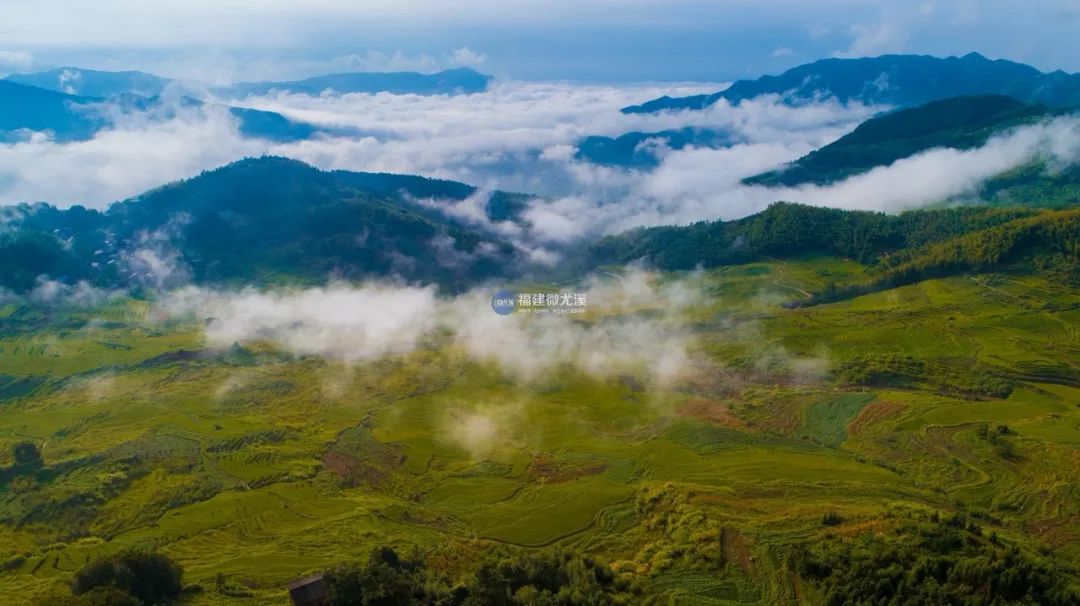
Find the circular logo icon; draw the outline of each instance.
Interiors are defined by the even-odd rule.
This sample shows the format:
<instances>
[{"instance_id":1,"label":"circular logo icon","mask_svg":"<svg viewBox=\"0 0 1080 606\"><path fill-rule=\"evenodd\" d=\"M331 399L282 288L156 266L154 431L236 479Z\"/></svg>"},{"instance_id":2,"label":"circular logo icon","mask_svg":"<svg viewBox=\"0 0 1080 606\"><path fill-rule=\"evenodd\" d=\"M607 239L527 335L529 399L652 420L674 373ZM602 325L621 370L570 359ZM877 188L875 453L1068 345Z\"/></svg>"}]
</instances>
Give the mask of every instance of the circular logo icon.
<instances>
[{"instance_id":1,"label":"circular logo icon","mask_svg":"<svg viewBox=\"0 0 1080 606\"><path fill-rule=\"evenodd\" d=\"M516 297L514 293L506 290L500 290L492 297L491 304L493 310L500 315L509 315L516 309Z\"/></svg>"}]
</instances>

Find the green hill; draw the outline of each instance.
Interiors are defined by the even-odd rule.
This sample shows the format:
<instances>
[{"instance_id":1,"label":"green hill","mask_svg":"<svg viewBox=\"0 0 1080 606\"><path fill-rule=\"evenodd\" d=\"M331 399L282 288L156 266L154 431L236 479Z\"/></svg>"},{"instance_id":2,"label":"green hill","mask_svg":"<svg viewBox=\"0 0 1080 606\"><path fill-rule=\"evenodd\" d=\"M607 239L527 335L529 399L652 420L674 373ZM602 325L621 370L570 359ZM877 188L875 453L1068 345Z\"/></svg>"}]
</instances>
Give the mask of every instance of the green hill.
<instances>
[{"instance_id":1,"label":"green hill","mask_svg":"<svg viewBox=\"0 0 1080 606\"><path fill-rule=\"evenodd\" d=\"M848 211L778 202L759 214L731 222L701 222L691 225L646 228L606 237L592 247L590 258L594 265L618 265L640 261L662 270L683 270L734 265L778 257L789 258L810 255L839 256L857 261L869 270L868 279L840 289L831 284L808 295L808 299L793 301L792 306L836 301L924 280L972 272L1014 271L1024 275L1041 272L1067 283L1080 284L1080 209L1054 210L1019 208L965 207L910 211L896 215L859 211Z\"/></svg>"},{"instance_id":2,"label":"green hill","mask_svg":"<svg viewBox=\"0 0 1080 606\"><path fill-rule=\"evenodd\" d=\"M122 285L131 280L120 268L135 250L159 246L146 235L158 233L181 266L200 282L265 279L324 280L332 274L347 278L398 276L407 280L462 285L509 270L520 261L510 244L480 230L448 220L439 210L414 202L420 197L452 202L472 195L477 189L460 183L396 175L321 171L298 161L266 157L241 161L118 203L103 212L77 207L61 211L47 205L26 205L8 210L9 225L18 228L3 235L0 244L6 270L0 276L3 286L21 291L31 287L37 274L72 280L84 279L100 285ZM493 220L512 219L523 204L523 196L496 192L488 203Z\"/></svg>"},{"instance_id":3,"label":"green hill","mask_svg":"<svg viewBox=\"0 0 1080 606\"><path fill-rule=\"evenodd\" d=\"M824 185L882 166L887 166L900 159L934 148L969 149L983 145L991 136L1004 132L1011 128L1063 113L1040 106L1028 105L1000 95L984 95L948 98L913 108L900 110L867 120L850 133L778 170L747 178L744 183L771 186L794 186L808 183Z\"/></svg>"}]
</instances>

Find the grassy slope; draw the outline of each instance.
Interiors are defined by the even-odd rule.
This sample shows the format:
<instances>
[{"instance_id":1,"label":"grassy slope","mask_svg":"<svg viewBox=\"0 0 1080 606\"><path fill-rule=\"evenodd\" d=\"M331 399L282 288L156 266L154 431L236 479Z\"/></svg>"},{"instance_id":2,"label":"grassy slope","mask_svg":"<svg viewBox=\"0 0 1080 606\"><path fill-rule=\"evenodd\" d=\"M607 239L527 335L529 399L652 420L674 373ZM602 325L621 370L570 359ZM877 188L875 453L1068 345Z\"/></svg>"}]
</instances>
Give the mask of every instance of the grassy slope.
<instances>
[{"instance_id":1,"label":"grassy slope","mask_svg":"<svg viewBox=\"0 0 1080 606\"><path fill-rule=\"evenodd\" d=\"M689 317L700 337L697 349L714 364L674 384L638 391L634 382L569 373L523 386L444 347L351 368L279 355L270 344L251 348L251 355L151 359L164 352L201 348L198 326L150 323L146 303L122 300L95 311L41 315L9 307L0 311L10 322L0 340L0 365L9 382L36 376L35 392L1 400L0 457L19 439L36 438L50 467L31 481L0 486L1 591L18 601L67 592L66 579L88 559L132 545L154 545L183 562L189 580L210 588L191 603L228 602L212 589L216 573L251 590L250 603L281 604L284 581L362 555L374 544L453 546L467 553L495 543L529 546L557 543L598 554L650 591L699 603L816 603L821 596L786 565L792 545L886 529L903 512L964 510L986 516L985 526L1026 549L1052 550L1056 559L1080 565L1080 496L1073 487L1080 443L1080 292L1040 277L973 275L926 281L833 304L791 310L779 305L825 285L868 281L862 265L830 258L808 257L721 267L704 276L711 301ZM831 378L828 371L856 359L899 355L923 361L923 374L890 384L852 385ZM948 370L963 374L974 368L1018 381L1006 400L957 395ZM502 429L483 449L465 449L451 437L461 417L485 413ZM1012 427L1010 457L980 435L981 426ZM823 528L823 512L836 512L844 523Z\"/></svg>"}]
</instances>

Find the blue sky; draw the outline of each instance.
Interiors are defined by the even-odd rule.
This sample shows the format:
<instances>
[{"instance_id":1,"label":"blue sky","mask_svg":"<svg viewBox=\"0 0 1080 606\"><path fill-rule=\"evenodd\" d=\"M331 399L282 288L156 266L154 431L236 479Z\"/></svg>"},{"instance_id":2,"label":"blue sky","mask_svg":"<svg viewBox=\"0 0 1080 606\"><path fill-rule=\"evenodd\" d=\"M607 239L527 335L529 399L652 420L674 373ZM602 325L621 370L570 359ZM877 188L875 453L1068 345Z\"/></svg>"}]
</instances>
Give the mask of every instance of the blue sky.
<instances>
[{"instance_id":1,"label":"blue sky","mask_svg":"<svg viewBox=\"0 0 1080 606\"><path fill-rule=\"evenodd\" d=\"M878 0L539 0L358 0L199 0L147 2L136 0L5 0L4 18L0 25L0 73L67 64L104 68L140 68L183 77L258 79L279 76L293 77L342 68L430 69L468 63L499 76L524 79L570 79L591 81L690 80L721 81L773 72L818 58L904 52L946 55L973 52L1030 63L1044 70L1080 71L1080 3L1075 0Z\"/></svg>"}]
</instances>

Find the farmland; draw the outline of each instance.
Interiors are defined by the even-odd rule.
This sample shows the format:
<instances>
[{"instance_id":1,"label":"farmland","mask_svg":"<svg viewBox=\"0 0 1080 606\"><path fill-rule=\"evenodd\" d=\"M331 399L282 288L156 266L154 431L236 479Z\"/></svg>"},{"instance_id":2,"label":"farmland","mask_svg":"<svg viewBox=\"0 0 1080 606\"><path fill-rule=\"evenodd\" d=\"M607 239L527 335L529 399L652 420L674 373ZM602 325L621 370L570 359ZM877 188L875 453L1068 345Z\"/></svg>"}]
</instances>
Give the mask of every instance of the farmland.
<instances>
[{"instance_id":1,"label":"farmland","mask_svg":"<svg viewBox=\"0 0 1080 606\"><path fill-rule=\"evenodd\" d=\"M1034 274L986 273L927 280L833 303L792 309L783 305L833 283L868 283L863 265L831 257L798 256L716 268L692 275L702 294L681 318L691 335L691 365L674 379L660 381L625 373L590 373L566 364L528 381L516 380L498 366L471 357L452 341L435 339L411 351L350 363L290 352L270 340L209 347L201 318L161 317L156 300L124 296L83 308L18 302L0 308L0 464L6 471L0 491L0 590L14 602L43 602L68 593L71 576L92 559L131 548L154 548L184 565L186 582L204 589L185 594L185 603L281 604L288 580L363 558L377 545L420 551L451 574L469 570L471 553L572 548L609 564L645 600L714 604L819 603L829 588L798 562L831 557L824 546L856 543L953 516L977 521L980 533L1058 568L1066 584L1076 584L1080 555L1080 290ZM41 448L42 466L21 473L10 456L16 444L27 440ZM655 278L662 282L687 277L673 272ZM229 592L213 588L221 576Z\"/></svg>"}]
</instances>

